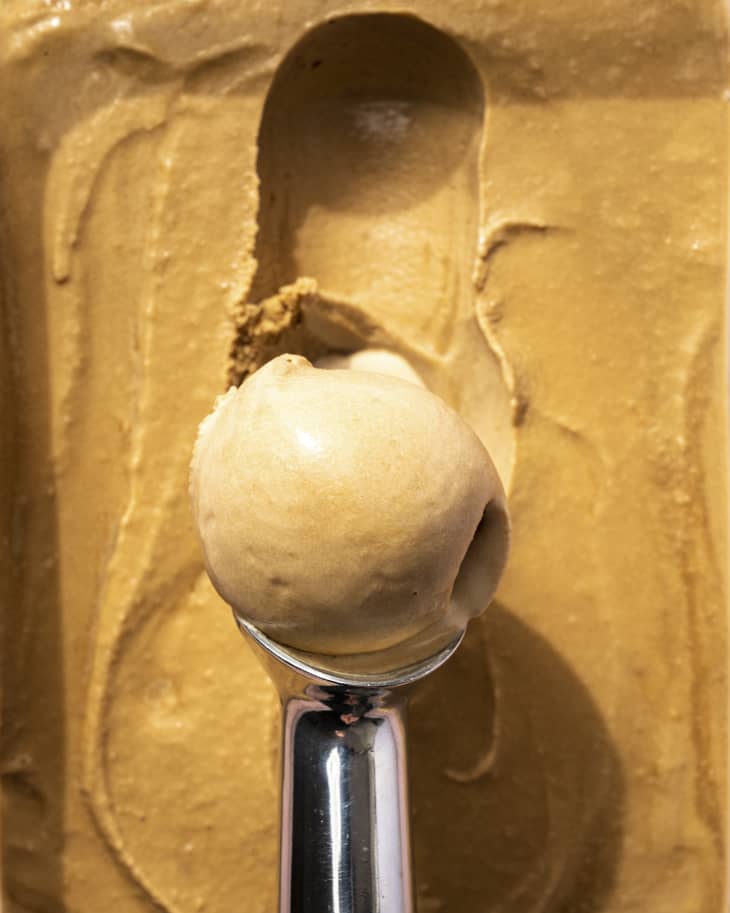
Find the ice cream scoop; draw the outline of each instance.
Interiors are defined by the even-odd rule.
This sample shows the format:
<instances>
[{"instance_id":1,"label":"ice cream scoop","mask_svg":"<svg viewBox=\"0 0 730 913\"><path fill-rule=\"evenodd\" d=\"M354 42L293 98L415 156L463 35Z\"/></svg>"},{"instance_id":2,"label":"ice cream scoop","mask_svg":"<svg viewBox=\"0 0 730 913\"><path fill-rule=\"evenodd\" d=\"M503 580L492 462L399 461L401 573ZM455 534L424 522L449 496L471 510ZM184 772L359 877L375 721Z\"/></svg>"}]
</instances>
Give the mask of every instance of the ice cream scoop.
<instances>
[{"instance_id":1,"label":"ice cream scoop","mask_svg":"<svg viewBox=\"0 0 730 913\"><path fill-rule=\"evenodd\" d=\"M411 382L372 372L317 369L301 356L283 355L268 363L238 389L232 387L201 426L190 473L192 502L207 570L215 586L236 613L282 646L332 656L380 653L396 647L409 663L437 651L487 606L496 588L508 551L508 524L501 483L486 450L469 426L439 398Z\"/></svg>"},{"instance_id":2,"label":"ice cream scoop","mask_svg":"<svg viewBox=\"0 0 730 913\"><path fill-rule=\"evenodd\" d=\"M282 707L281 795L279 912L291 913L413 913L404 712L410 688L448 659L462 640L467 621L487 607L507 558L509 530L503 490L490 458L477 437L452 409L417 383L371 371L315 368L302 356L284 355L271 361L237 389L229 390L200 428L191 470L191 497L207 571L280 692ZM392 357L364 359L382 369L393 366Z\"/></svg>"}]
</instances>

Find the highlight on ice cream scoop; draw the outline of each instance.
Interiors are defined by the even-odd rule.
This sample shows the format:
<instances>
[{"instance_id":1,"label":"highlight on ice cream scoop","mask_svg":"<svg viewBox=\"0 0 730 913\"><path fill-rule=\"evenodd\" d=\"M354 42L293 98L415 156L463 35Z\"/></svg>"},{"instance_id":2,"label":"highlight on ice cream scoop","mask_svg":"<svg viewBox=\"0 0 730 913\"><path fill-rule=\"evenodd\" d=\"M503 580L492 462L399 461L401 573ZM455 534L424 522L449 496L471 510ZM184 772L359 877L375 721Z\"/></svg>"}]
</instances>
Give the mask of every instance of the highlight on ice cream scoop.
<instances>
[{"instance_id":1,"label":"highlight on ice cream scoop","mask_svg":"<svg viewBox=\"0 0 730 913\"><path fill-rule=\"evenodd\" d=\"M499 582L509 548L509 524L502 485L487 451L470 427L442 400L410 380L370 370L317 368L300 355L282 355L266 364L237 388L231 388L201 425L192 460L190 486L192 505L206 567L214 586L237 614L283 646L344 657L413 643L415 657L422 642L451 637L486 608Z\"/></svg>"}]
</instances>

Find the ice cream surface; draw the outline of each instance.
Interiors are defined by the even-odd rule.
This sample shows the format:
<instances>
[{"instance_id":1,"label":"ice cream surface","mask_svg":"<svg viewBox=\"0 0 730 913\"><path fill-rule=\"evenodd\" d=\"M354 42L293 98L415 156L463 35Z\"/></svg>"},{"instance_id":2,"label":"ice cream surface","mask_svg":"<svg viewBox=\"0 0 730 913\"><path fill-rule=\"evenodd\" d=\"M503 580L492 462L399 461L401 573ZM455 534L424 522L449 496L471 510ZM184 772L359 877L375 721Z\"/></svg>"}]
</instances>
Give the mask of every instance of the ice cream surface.
<instances>
[{"instance_id":1,"label":"ice cream surface","mask_svg":"<svg viewBox=\"0 0 730 913\"><path fill-rule=\"evenodd\" d=\"M333 655L369 653L412 642L414 660L422 654L424 645L451 638L487 606L496 588L507 558L509 529L502 486L488 453L470 427L438 397L410 382L375 372L317 369L301 356L282 355L267 364L238 388L231 388L201 425L191 467L191 498L207 570L217 590L236 612L279 643L302 650Z\"/></svg>"}]
</instances>

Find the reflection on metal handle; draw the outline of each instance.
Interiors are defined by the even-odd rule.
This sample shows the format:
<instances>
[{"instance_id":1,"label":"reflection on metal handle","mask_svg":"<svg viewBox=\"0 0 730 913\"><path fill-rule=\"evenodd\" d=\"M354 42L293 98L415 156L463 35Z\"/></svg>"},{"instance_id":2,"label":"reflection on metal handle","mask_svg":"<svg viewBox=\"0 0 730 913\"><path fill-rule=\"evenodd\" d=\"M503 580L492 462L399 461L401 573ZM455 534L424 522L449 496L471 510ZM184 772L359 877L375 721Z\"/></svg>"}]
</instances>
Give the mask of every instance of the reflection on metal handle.
<instances>
[{"instance_id":1,"label":"reflection on metal handle","mask_svg":"<svg viewBox=\"0 0 730 913\"><path fill-rule=\"evenodd\" d=\"M390 693L334 686L311 686L305 695L283 696L283 727L280 913L412 913L412 896L404 725L404 698Z\"/></svg>"},{"instance_id":2,"label":"reflection on metal handle","mask_svg":"<svg viewBox=\"0 0 730 913\"><path fill-rule=\"evenodd\" d=\"M400 669L372 674L342 674L310 664L312 658L279 645L234 612L235 621L246 636L279 691L283 708L280 883L280 913L413 913L404 718L407 696L414 684L441 666L455 652L464 636L463 630L436 653Z\"/></svg>"}]
</instances>

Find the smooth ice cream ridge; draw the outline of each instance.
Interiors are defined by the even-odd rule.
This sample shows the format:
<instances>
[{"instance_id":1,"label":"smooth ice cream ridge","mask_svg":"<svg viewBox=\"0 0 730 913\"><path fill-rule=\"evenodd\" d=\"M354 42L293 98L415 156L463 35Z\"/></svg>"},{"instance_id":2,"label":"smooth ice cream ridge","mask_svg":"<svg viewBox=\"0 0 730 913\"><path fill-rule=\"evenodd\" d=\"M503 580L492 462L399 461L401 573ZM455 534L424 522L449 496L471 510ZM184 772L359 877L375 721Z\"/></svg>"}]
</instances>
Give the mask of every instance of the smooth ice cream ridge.
<instances>
[{"instance_id":1,"label":"smooth ice cream ridge","mask_svg":"<svg viewBox=\"0 0 730 913\"><path fill-rule=\"evenodd\" d=\"M354 370L321 370L299 356L283 355L268 363L240 387L229 390L201 425L191 468L191 497L206 567L215 587L240 618L250 622L281 645L321 654L346 656L406 646L414 660L463 629L470 618L482 613L495 591L508 554L509 530L503 488L489 455L470 427L439 398L413 383L385 375Z\"/></svg>"}]
</instances>

